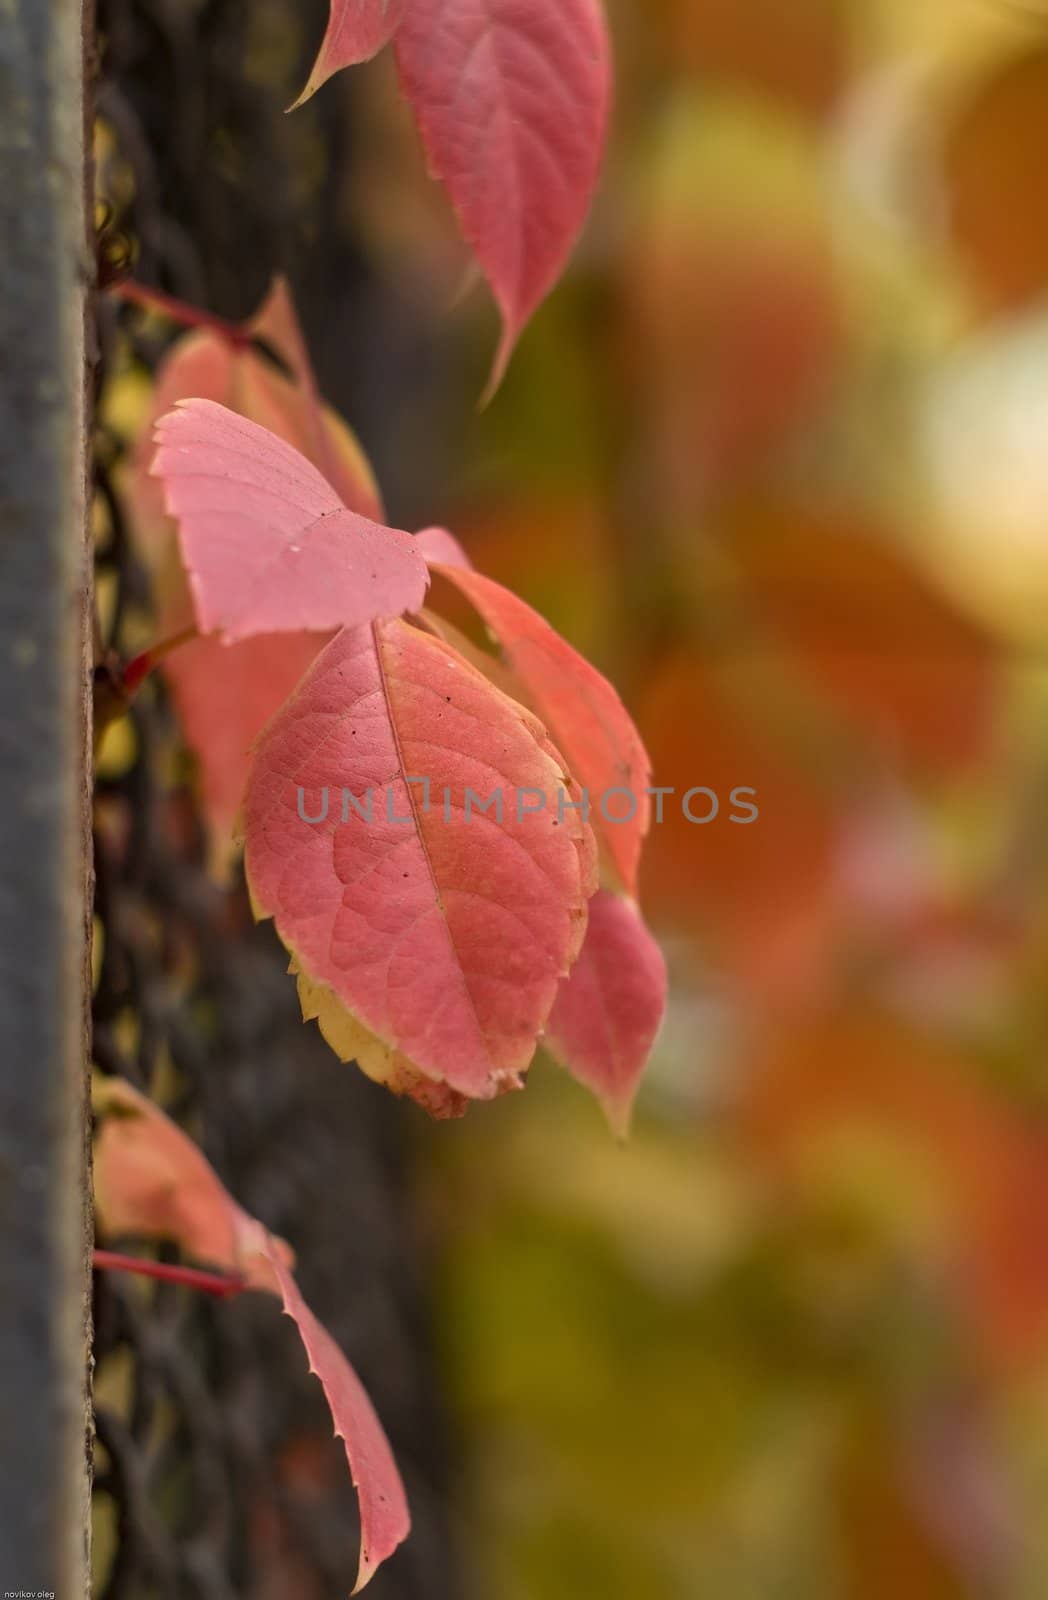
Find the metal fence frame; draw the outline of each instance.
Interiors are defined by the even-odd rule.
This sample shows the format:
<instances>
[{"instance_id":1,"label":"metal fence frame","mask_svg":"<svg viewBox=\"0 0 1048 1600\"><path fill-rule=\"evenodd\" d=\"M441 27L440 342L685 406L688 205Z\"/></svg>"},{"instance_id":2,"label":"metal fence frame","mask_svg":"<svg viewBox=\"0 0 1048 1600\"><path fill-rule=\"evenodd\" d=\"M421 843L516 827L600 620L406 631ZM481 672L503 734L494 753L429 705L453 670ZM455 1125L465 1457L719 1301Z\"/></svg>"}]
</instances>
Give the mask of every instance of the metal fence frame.
<instances>
[{"instance_id":1,"label":"metal fence frame","mask_svg":"<svg viewBox=\"0 0 1048 1600\"><path fill-rule=\"evenodd\" d=\"M87 1592L89 1222L85 1062L90 863L88 823L89 605L85 499L85 304L89 277L85 229L84 22L80 0L11 0L0 12L0 486L0 1111L0 1591L51 1591L67 1600Z\"/></svg>"}]
</instances>

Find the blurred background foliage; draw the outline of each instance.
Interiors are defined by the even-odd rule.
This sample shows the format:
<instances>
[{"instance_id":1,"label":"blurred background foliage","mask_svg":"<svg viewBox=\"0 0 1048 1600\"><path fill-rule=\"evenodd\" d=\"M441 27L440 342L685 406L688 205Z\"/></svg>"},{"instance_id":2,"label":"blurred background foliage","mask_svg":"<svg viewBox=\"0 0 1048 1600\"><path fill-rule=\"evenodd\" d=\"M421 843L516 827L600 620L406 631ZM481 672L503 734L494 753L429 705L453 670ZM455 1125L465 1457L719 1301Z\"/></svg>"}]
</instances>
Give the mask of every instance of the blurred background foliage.
<instances>
[{"instance_id":1,"label":"blurred background foliage","mask_svg":"<svg viewBox=\"0 0 1048 1600\"><path fill-rule=\"evenodd\" d=\"M437 1257L440 1353L465 1465L452 1510L476 1594L501 1600L868 1600L1048 1595L1048 716L1048 3L1031 0L611 0L619 85L612 145L596 210L567 278L533 322L495 403L477 412L496 321L482 293L463 293L466 261L383 60L326 88L353 122L352 158L333 191L377 281L387 281L432 354L421 405L407 363L352 380L352 423L375 454L392 519L448 523L484 569L520 591L613 677L641 724L660 786L717 790L722 812L705 827L686 823L672 802L649 842L643 902L672 962L672 1007L625 1149L611 1141L597 1109L551 1065L538 1064L527 1092L437 1129L413 1115L418 1217ZM259 73L278 72L281 2L260 7ZM310 329L329 393L355 350ZM736 785L757 790L759 822L733 826L726 797Z\"/></svg>"},{"instance_id":2,"label":"blurred background foliage","mask_svg":"<svg viewBox=\"0 0 1048 1600\"><path fill-rule=\"evenodd\" d=\"M629 1147L620 1150L573 1087L538 1069L525 1096L423 1140L421 1203L443 1246L443 1347L468 1453L461 1517L481 1592L512 1600L567 1596L657 1600L1045 1595L1048 1591L1048 1140L1044 1059L1048 745L1048 7L996 0L622 0L613 9L620 86L613 147L596 213L569 278L526 336L499 401L480 417L462 405L456 461L432 515L456 527L481 565L522 591L613 675L641 722L660 785L757 788L759 823L689 825L671 803L650 842L643 897L673 966L673 1004ZM428 250L450 305L461 269L409 141L395 192L364 176L365 234ZM491 329L471 300L456 319L478 328L463 393L477 391ZM364 89L376 120L403 116L377 73Z\"/></svg>"}]
</instances>

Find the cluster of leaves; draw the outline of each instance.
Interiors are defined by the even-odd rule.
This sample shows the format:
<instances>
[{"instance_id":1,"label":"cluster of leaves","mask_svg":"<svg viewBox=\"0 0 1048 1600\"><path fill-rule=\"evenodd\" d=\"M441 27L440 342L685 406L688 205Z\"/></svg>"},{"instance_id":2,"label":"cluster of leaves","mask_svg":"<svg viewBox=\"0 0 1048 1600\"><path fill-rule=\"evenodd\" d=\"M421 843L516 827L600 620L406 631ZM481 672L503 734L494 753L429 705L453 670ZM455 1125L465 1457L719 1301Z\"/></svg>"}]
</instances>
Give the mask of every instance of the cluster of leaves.
<instances>
[{"instance_id":1,"label":"cluster of leaves","mask_svg":"<svg viewBox=\"0 0 1048 1600\"><path fill-rule=\"evenodd\" d=\"M450 533L432 528L414 536L384 526L374 481L349 433L319 402L287 292L279 283L250 328L285 363L287 376L258 347L203 330L176 345L157 381L155 426L147 426L128 490L155 578L165 632L184 642L161 660L199 765L216 863L227 857L238 812L255 914L272 918L292 958L306 1016L316 1018L333 1048L376 1079L446 1115L520 1084L544 1032L555 1055L599 1096L622 1131L665 1004L665 969L635 906L640 853L650 818L648 757L634 725L611 685L518 596L474 570ZM423 605L432 575L463 594L501 648L498 657L474 645ZM305 821L300 798L323 792L381 797L368 814L335 803L322 823ZM595 799L616 787L636 797L632 820L611 822ZM526 790L549 798L540 813L519 813L511 797ZM509 795L498 817L476 812L467 797Z\"/></svg>"},{"instance_id":2,"label":"cluster of leaves","mask_svg":"<svg viewBox=\"0 0 1048 1600\"><path fill-rule=\"evenodd\" d=\"M156 664L168 679L199 766L216 868L229 866L233 817L240 811L248 885L258 917L271 917L290 952L303 1008L342 1059L443 1117L521 1084L540 1041L603 1101L613 1126L622 1134L665 1007L665 964L635 905L640 852L649 821L649 763L637 731L612 686L518 596L474 570L452 534L432 528L414 537L383 525L375 481L350 433L320 402L286 287L279 283L242 336L200 330L176 345L158 378L153 415L129 477L128 494L169 640L130 667L132 687ZM102 1231L175 1236L192 1256L237 1269L251 1288L277 1285L316 1362L334 1360L329 1341L309 1318L270 1240L240 1218L177 1130L112 1088L99 1147ZM434 575L464 593L501 648L498 658L457 635L422 603ZM325 1391L351 1394L355 1404L335 1419L360 1470L362 1495L376 1493L373 1455L360 1445L358 1387L343 1363ZM394 802L383 812L305 820L300 793L377 791ZM535 812L472 816L468 794L488 794L492 787L574 798ZM362 1580L407 1531L400 1509L365 1536ZM617 787L639 797L632 821L613 824L579 796ZM442 797L439 807L418 799L412 779L419 772ZM157 1157L157 1141L178 1160L170 1171ZM191 1195L204 1190L202 1224Z\"/></svg>"},{"instance_id":3,"label":"cluster of leaves","mask_svg":"<svg viewBox=\"0 0 1048 1600\"><path fill-rule=\"evenodd\" d=\"M612 686L520 597L475 569L453 535L435 527L414 535L385 525L378 486L352 434L321 401L287 288L278 281L254 319L232 328L207 317L167 355L126 486L139 546L153 576L160 639L122 672L125 698L157 667L167 679L198 766L215 870L228 870L237 823L255 915L272 919L290 955L303 1009L342 1059L442 1117L521 1085L540 1042L600 1098L616 1131L625 1134L635 1093L665 1009L666 968L636 905L639 858L650 819L650 765L639 734ZM434 172L444 182L504 316L492 385L499 381L519 331L561 270L589 205L603 142L610 76L605 28L596 0L476 8L450 0L334 0L329 29L303 100L339 67L368 58L391 38ZM98 1085L96 1163L99 1233L175 1239L189 1256L226 1271L228 1288L274 1292L296 1323L341 1435L361 1502L360 1588L409 1531L408 1506L384 1433L354 1373L300 1298L289 1249L238 1208L188 1138L126 1084ZM424 604L433 579L466 600L496 649L476 645ZM384 814L334 811L315 824L303 816L300 795L320 791L389 797ZM495 818L471 809L471 794L541 795L539 811L499 805ZM590 800L617 788L631 798L631 818L614 822ZM125 296L149 303L149 293L124 285Z\"/></svg>"}]
</instances>

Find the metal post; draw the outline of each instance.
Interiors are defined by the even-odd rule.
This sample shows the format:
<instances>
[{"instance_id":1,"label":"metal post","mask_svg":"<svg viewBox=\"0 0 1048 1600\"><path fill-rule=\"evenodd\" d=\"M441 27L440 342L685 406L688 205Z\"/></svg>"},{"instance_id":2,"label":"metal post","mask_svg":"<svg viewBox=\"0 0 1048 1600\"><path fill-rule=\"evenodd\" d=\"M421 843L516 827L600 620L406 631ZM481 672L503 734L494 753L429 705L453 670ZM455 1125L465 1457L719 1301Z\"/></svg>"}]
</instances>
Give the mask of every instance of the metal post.
<instances>
[{"instance_id":1,"label":"metal post","mask_svg":"<svg viewBox=\"0 0 1048 1600\"><path fill-rule=\"evenodd\" d=\"M84 458L84 341L85 259L82 0L0 0L0 1592L45 1591L73 1600L86 1594L87 1504L86 1411L87 1169L85 1154L85 1012L89 855L87 845L87 601Z\"/></svg>"}]
</instances>

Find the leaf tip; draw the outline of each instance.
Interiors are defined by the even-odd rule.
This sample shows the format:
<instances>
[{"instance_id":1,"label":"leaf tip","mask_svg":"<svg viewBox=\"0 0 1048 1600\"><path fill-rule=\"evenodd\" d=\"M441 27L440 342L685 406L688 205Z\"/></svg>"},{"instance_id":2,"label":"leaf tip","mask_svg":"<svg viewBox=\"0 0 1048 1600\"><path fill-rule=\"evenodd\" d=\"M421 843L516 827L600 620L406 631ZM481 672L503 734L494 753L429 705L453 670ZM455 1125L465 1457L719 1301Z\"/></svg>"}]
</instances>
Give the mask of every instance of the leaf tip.
<instances>
[{"instance_id":1,"label":"leaf tip","mask_svg":"<svg viewBox=\"0 0 1048 1600\"><path fill-rule=\"evenodd\" d=\"M366 1588L377 1569L370 1561L368 1556L362 1549L357 1578L350 1598L359 1594Z\"/></svg>"},{"instance_id":2,"label":"leaf tip","mask_svg":"<svg viewBox=\"0 0 1048 1600\"><path fill-rule=\"evenodd\" d=\"M304 106L316 93L326 79L311 76L296 99L292 103L285 107L284 114L289 115Z\"/></svg>"},{"instance_id":3,"label":"leaf tip","mask_svg":"<svg viewBox=\"0 0 1048 1600\"><path fill-rule=\"evenodd\" d=\"M522 328L505 317L502 331L490 374L478 404L478 411L484 412L495 398L501 387L507 371Z\"/></svg>"},{"instance_id":4,"label":"leaf tip","mask_svg":"<svg viewBox=\"0 0 1048 1600\"><path fill-rule=\"evenodd\" d=\"M635 1092L628 1095L614 1097L606 1096L601 1098L601 1106L613 1137L620 1146L626 1146L631 1140L635 1098Z\"/></svg>"}]
</instances>

